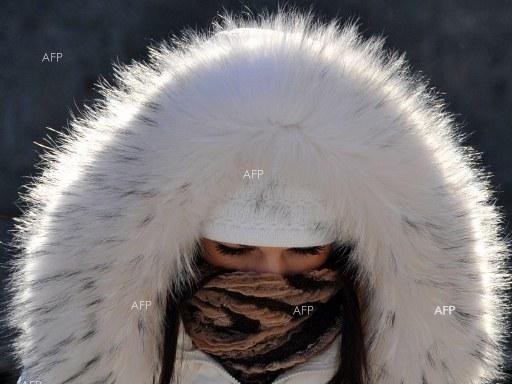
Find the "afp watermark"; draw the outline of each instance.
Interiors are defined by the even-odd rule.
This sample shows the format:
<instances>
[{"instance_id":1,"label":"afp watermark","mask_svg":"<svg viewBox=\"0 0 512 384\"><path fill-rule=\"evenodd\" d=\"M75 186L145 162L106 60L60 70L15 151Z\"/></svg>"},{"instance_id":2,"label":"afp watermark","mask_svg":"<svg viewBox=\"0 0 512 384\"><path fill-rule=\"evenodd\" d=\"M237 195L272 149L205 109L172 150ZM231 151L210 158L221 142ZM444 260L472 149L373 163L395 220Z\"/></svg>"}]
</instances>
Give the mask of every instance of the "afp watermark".
<instances>
[{"instance_id":1,"label":"afp watermark","mask_svg":"<svg viewBox=\"0 0 512 384\"><path fill-rule=\"evenodd\" d=\"M445 305L443 306L436 306L434 310L434 316L439 316L437 315L444 316L451 315L456 309L456 307L452 305Z\"/></svg>"}]
</instances>

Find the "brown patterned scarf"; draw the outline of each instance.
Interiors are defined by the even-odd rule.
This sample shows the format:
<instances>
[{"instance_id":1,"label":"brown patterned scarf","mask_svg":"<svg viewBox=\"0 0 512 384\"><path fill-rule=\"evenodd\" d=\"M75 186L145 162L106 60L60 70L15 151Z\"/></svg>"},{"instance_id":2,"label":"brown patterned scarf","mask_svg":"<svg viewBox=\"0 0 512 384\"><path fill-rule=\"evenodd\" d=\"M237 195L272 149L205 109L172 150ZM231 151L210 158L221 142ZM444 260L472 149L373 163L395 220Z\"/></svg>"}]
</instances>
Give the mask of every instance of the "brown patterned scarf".
<instances>
[{"instance_id":1,"label":"brown patterned scarf","mask_svg":"<svg viewBox=\"0 0 512 384\"><path fill-rule=\"evenodd\" d=\"M199 265L203 277L201 286L194 295L186 300L180 311L185 330L196 347L214 358L232 375L242 383L251 384L271 383L280 373L307 360L322 351L334 341L341 329L341 284L338 279L336 270L326 264L322 268L292 275L225 270L203 262Z\"/></svg>"}]
</instances>

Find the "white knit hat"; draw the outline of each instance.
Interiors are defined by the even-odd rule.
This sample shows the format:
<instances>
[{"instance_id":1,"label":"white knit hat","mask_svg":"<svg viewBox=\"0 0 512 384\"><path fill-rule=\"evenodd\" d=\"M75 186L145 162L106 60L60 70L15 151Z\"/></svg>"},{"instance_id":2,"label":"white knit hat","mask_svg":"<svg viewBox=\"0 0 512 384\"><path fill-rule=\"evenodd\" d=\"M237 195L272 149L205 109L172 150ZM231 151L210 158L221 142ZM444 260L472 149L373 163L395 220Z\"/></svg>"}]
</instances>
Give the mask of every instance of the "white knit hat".
<instances>
[{"instance_id":1,"label":"white knit hat","mask_svg":"<svg viewBox=\"0 0 512 384\"><path fill-rule=\"evenodd\" d=\"M285 187L273 181L262 186L259 182L252 181L245 184L233 195L226 198L224 202L215 207L212 214L202 222L202 236L215 241L256 246L293 247L306 247L329 244L335 240L334 227L334 218L321 199L310 190L302 187Z\"/></svg>"}]
</instances>

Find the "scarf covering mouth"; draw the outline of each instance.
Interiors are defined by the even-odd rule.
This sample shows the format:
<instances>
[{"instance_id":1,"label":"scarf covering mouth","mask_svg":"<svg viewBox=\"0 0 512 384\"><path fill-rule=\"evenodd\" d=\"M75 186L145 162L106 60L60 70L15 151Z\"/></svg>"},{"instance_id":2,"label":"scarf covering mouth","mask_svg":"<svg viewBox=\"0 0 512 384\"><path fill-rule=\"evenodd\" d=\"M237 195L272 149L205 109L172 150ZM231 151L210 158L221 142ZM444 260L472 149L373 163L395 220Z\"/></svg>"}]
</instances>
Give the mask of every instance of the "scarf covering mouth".
<instances>
[{"instance_id":1,"label":"scarf covering mouth","mask_svg":"<svg viewBox=\"0 0 512 384\"><path fill-rule=\"evenodd\" d=\"M283 371L302 363L326 349L336 338L341 331L341 309L342 291L336 268L326 267L292 275L282 275L268 272L236 271L222 269L203 262L199 269L204 276L201 286L182 305L181 314L184 327L195 347L208 354L221 364L227 371L241 382L255 384L270 383Z\"/></svg>"}]
</instances>

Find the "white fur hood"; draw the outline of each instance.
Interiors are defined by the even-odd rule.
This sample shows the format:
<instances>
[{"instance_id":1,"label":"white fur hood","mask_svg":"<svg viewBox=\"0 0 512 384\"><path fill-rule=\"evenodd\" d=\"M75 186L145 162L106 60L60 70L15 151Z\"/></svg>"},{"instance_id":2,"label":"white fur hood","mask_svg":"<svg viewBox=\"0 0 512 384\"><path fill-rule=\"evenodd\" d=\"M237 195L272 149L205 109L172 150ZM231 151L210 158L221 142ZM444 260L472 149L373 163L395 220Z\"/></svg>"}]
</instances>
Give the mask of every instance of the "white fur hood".
<instances>
[{"instance_id":1,"label":"white fur hood","mask_svg":"<svg viewBox=\"0 0 512 384\"><path fill-rule=\"evenodd\" d=\"M500 374L503 346L505 305L504 288L510 279L502 267L509 250L501 233L503 217L494 204L493 190L475 152L462 145L462 137L451 115L422 78L410 72L403 56L383 50L383 38L362 39L355 24L315 24L308 15L285 12L247 21L227 16L208 33L188 33L183 38L150 49L150 61L117 68L117 86L102 85L104 100L86 111L42 158L43 171L21 196L27 207L16 225L13 244L18 250L11 287L15 294L10 321L20 331L15 346L28 377L46 384L151 384L159 381L164 305L170 289L177 291L193 278L191 259L202 221L222 197L240 187L244 170L260 169L290 185L306 182L325 198L338 221L331 229L339 240L356 244L350 260L357 265L369 305L366 341L373 384L475 384ZM133 310L134 301L151 301L150 310Z\"/></svg>"}]
</instances>

